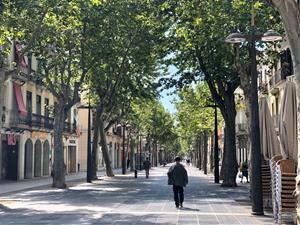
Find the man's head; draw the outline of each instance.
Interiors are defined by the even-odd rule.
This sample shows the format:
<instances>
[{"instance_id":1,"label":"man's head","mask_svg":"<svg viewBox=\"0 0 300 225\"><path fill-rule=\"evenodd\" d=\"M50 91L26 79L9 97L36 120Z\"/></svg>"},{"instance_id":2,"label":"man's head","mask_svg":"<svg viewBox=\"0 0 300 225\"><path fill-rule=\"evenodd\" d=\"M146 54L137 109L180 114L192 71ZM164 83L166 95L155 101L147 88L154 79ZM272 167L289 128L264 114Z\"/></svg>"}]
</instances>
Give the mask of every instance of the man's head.
<instances>
[{"instance_id":1,"label":"man's head","mask_svg":"<svg viewBox=\"0 0 300 225\"><path fill-rule=\"evenodd\" d=\"M178 163L182 160L181 159L180 156L176 156L175 158L175 162Z\"/></svg>"}]
</instances>

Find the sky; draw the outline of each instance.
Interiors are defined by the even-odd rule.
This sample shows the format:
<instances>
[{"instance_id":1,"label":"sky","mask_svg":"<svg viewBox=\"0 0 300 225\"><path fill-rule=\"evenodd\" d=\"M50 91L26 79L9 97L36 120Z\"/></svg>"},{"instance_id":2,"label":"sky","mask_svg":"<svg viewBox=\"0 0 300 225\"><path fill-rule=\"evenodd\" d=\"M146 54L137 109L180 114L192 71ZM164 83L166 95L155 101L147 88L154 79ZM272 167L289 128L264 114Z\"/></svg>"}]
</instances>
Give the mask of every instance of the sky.
<instances>
[{"instance_id":1,"label":"sky","mask_svg":"<svg viewBox=\"0 0 300 225\"><path fill-rule=\"evenodd\" d=\"M165 91L161 92L161 96L160 100L165 108L166 109L171 113L173 113L173 115L176 111L175 105L171 102L176 96L176 94L167 95L172 91L168 90L163 90Z\"/></svg>"},{"instance_id":2,"label":"sky","mask_svg":"<svg viewBox=\"0 0 300 225\"><path fill-rule=\"evenodd\" d=\"M174 92L175 89L171 89L169 90L165 90L161 92L161 96L160 100L165 108L165 109L169 111L169 112L174 114L176 111L175 105L172 102L173 99L177 97L177 94L175 93ZM176 67L174 66L170 66L169 69L169 74L170 76L176 72Z\"/></svg>"}]
</instances>

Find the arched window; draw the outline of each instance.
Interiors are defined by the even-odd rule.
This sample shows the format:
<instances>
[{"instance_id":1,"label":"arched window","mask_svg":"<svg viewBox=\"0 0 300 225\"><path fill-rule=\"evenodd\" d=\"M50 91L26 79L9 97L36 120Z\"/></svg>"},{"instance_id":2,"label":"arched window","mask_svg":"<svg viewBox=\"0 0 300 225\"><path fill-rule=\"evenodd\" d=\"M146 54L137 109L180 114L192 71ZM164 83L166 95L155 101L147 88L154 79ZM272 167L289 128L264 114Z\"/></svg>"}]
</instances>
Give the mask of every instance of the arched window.
<instances>
[{"instance_id":1,"label":"arched window","mask_svg":"<svg viewBox=\"0 0 300 225\"><path fill-rule=\"evenodd\" d=\"M42 145L40 140L38 140L35 142L34 151L34 176L36 177L40 177L41 175L41 169L42 153Z\"/></svg>"},{"instance_id":2,"label":"arched window","mask_svg":"<svg viewBox=\"0 0 300 225\"><path fill-rule=\"evenodd\" d=\"M24 166L24 177L25 179L32 178L33 162L33 144L31 140L32 139L27 139L26 143L25 144L25 149Z\"/></svg>"}]
</instances>

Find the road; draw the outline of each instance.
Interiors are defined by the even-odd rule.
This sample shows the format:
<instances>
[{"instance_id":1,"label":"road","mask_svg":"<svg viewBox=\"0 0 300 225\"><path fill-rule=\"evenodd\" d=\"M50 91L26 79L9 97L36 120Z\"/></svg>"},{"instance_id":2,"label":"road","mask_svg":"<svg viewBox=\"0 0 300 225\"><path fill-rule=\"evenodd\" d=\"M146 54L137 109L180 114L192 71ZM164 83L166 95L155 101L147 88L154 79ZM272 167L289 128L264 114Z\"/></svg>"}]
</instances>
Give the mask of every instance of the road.
<instances>
[{"instance_id":1,"label":"road","mask_svg":"<svg viewBox=\"0 0 300 225\"><path fill-rule=\"evenodd\" d=\"M140 172L135 180L133 174L123 175L117 175L112 178L105 177L91 184L76 181L70 183L69 189L59 190L46 186L0 195L0 225L16 224L63 225L87 224L116 225L184 225L218 225L222 224L239 225L257 225L262 224L266 225L275 224L271 216L252 216L247 184L243 184L236 188L221 188L219 184L214 184L212 176L207 176L195 168L187 167L189 178L189 184L185 190L185 200L183 209L176 209L173 201L172 188L168 186L166 174L168 166L150 169L150 179L145 178L144 173Z\"/></svg>"}]
</instances>

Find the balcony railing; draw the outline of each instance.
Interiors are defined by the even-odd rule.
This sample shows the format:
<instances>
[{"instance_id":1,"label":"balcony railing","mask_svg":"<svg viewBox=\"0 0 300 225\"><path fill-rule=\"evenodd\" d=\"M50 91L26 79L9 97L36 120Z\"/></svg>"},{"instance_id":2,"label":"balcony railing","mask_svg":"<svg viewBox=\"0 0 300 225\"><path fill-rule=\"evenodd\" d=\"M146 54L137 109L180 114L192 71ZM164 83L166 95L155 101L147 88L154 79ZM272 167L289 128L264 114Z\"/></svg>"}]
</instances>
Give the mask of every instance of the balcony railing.
<instances>
[{"instance_id":1,"label":"balcony railing","mask_svg":"<svg viewBox=\"0 0 300 225\"><path fill-rule=\"evenodd\" d=\"M11 122L10 126L13 127L23 127L25 126L30 127L47 129L52 130L53 128L54 121L53 118L46 117L41 115L30 113L29 112L27 116L23 116L18 113L13 113L11 116Z\"/></svg>"},{"instance_id":2,"label":"balcony railing","mask_svg":"<svg viewBox=\"0 0 300 225\"><path fill-rule=\"evenodd\" d=\"M76 133L76 131L77 127L75 123L72 124L68 122L65 122L64 125L64 132L71 133Z\"/></svg>"},{"instance_id":3,"label":"balcony railing","mask_svg":"<svg viewBox=\"0 0 300 225\"><path fill-rule=\"evenodd\" d=\"M46 117L41 115L30 113L25 117L16 112L11 114L10 126L13 128L20 128L24 129L29 128L35 128L40 129L53 130L54 128L54 119L49 117ZM64 132L69 133L76 133L76 124L72 124L68 122L64 122Z\"/></svg>"}]
</instances>

